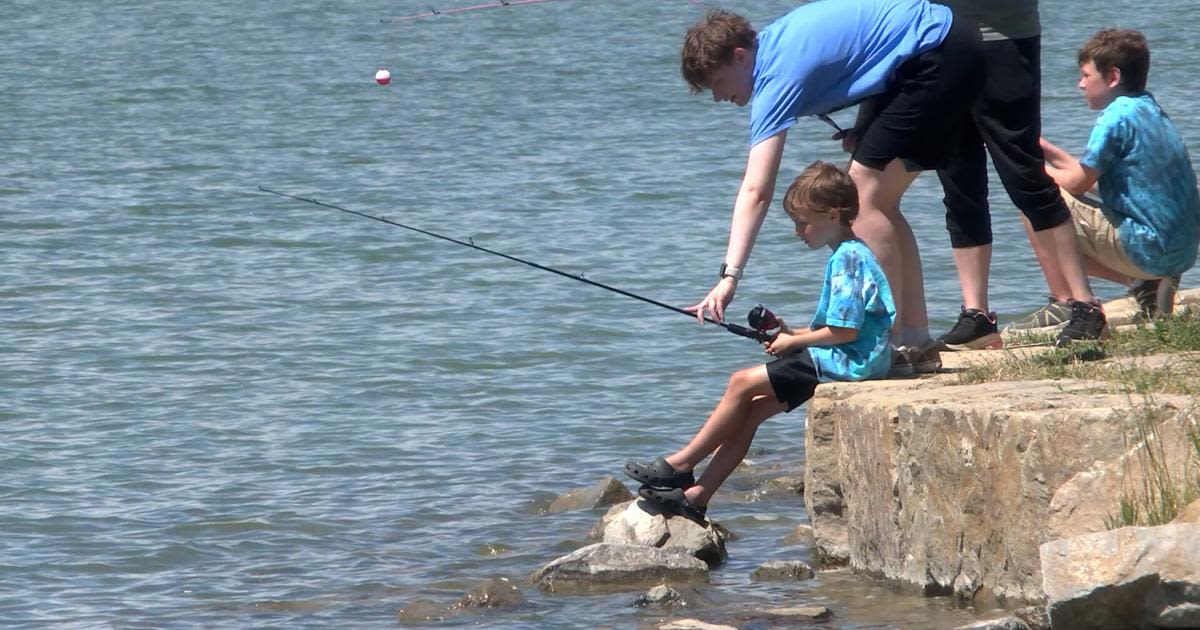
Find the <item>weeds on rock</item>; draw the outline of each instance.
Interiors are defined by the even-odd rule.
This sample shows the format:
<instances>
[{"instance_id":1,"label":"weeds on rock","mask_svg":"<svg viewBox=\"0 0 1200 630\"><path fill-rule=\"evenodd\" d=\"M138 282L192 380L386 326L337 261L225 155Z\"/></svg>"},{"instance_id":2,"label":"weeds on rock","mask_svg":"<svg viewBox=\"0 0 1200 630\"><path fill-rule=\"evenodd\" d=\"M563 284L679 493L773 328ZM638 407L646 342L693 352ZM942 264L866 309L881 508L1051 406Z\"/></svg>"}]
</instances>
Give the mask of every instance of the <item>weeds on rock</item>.
<instances>
[{"instance_id":1,"label":"weeds on rock","mask_svg":"<svg viewBox=\"0 0 1200 630\"><path fill-rule=\"evenodd\" d=\"M1134 408L1136 420L1132 434L1126 440L1136 458L1137 475L1132 475L1136 482L1130 482L1120 496L1117 513L1106 516L1105 525L1109 530L1127 526L1155 526L1169 523L1193 501L1200 497L1200 428L1197 424L1197 407L1195 403L1175 416L1172 409L1156 403L1152 394L1146 393L1142 405ZM1186 442L1183 446L1185 453L1181 463L1172 464L1168 454L1169 445L1165 442L1160 427L1176 418L1183 423Z\"/></svg>"},{"instance_id":2,"label":"weeds on rock","mask_svg":"<svg viewBox=\"0 0 1200 630\"><path fill-rule=\"evenodd\" d=\"M1109 340L1102 342L1077 342L1063 348L1037 346L1038 338L1022 336L1021 343L1009 344L1013 351L995 353L987 361L974 364L959 373L959 382L963 385L997 381L1079 379L1107 382L1114 391L1125 391L1141 394L1155 392L1200 395L1200 354L1192 354L1200 352L1200 316L1189 310L1179 314L1160 318L1134 328L1116 331ZM1131 358L1160 354L1176 355L1150 368Z\"/></svg>"}]
</instances>

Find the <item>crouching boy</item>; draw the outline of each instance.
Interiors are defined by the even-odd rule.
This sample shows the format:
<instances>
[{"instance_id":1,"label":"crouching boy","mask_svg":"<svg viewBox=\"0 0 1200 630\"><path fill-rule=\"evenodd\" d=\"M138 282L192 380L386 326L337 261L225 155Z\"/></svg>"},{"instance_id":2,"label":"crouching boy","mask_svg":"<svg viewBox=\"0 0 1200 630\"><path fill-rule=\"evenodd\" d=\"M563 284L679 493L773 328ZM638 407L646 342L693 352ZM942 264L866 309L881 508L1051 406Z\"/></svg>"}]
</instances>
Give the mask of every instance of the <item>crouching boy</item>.
<instances>
[{"instance_id":1,"label":"crouching boy","mask_svg":"<svg viewBox=\"0 0 1200 630\"><path fill-rule=\"evenodd\" d=\"M1060 185L1071 211L1089 275L1115 281L1131 289L1145 315L1152 316L1160 308L1169 311L1180 275L1195 264L1200 236L1200 196L1188 152L1179 131L1146 87L1151 56L1144 36L1138 31L1109 28L1097 32L1079 51L1080 88L1090 109L1101 111L1082 157L1076 161L1069 153L1043 139L1048 174ZM1100 201L1082 197L1098 182Z\"/></svg>"},{"instance_id":2,"label":"crouching boy","mask_svg":"<svg viewBox=\"0 0 1200 630\"><path fill-rule=\"evenodd\" d=\"M782 323L780 332L764 344L767 353L777 358L771 362L734 372L718 405L691 441L677 452L649 463L631 462L625 465L625 473L643 484L638 495L667 511L703 521L710 498L744 457L760 423L781 412L788 412L811 398L819 381L854 381L886 377L891 363L890 343L895 306L889 284L872 251L851 233L851 224L858 212L859 199L855 184L846 173L825 162L815 162L796 178L785 194L784 209L795 224L795 233L811 250L827 246L833 251L828 261L818 306L810 327L793 329ZM693 468L710 455L712 459L696 481Z\"/></svg>"}]
</instances>

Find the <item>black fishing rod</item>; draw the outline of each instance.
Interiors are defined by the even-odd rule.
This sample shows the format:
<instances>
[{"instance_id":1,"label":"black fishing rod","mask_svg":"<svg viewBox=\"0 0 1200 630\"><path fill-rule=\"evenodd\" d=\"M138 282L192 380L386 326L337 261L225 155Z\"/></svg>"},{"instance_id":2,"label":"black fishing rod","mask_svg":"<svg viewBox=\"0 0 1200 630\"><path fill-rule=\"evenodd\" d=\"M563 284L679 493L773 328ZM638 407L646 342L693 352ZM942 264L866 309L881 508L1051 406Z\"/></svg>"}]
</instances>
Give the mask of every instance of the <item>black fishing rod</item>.
<instances>
[{"instance_id":1,"label":"black fishing rod","mask_svg":"<svg viewBox=\"0 0 1200 630\"><path fill-rule=\"evenodd\" d=\"M671 305L577 275L517 257L476 245L471 241L464 241L419 228L403 224L386 218L372 215L313 199L274 190L258 185L260 191L343 212L405 229L497 256L606 290L694 318L695 314ZM719 322L706 316L703 320L717 325L735 334L761 342L769 338L765 332L725 322Z\"/></svg>"}]
</instances>

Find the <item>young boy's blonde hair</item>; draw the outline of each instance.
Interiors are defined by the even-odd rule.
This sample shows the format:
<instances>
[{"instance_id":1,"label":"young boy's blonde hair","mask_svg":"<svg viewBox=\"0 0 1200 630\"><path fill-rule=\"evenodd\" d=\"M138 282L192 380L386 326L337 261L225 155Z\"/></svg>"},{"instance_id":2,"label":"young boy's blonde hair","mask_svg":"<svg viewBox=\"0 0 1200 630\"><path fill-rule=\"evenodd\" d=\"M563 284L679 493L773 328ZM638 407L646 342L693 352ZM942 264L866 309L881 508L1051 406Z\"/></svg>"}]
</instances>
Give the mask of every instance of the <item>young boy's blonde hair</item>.
<instances>
[{"instance_id":1,"label":"young boy's blonde hair","mask_svg":"<svg viewBox=\"0 0 1200 630\"><path fill-rule=\"evenodd\" d=\"M734 49L739 47L749 50L755 47L757 33L751 26L749 21L737 14L719 9L712 9L707 14L704 20L691 27L685 35L682 51L681 72L690 87L692 93L698 93L709 87L712 73L718 68L732 61Z\"/></svg>"},{"instance_id":2,"label":"young boy's blonde hair","mask_svg":"<svg viewBox=\"0 0 1200 630\"><path fill-rule=\"evenodd\" d=\"M783 203L785 211L790 217L797 218L800 208L815 214L835 214L842 225L848 227L857 216L859 208L858 193L856 185L847 173L830 163L822 161L815 161L796 177L785 193Z\"/></svg>"},{"instance_id":3,"label":"young boy's blonde hair","mask_svg":"<svg viewBox=\"0 0 1200 630\"><path fill-rule=\"evenodd\" d=\"M1121 85L1130 93L1142 92L1146 86L1150 63L1150 52L1147 41L1141 32L1129 29L1121 29L1110 27L1099 31L1080 48L1077 58L1079 67L1091 61L1102 75L1106 76L1112 68L1119 68L1121 72Z\"/></svg>"}]
</instances>

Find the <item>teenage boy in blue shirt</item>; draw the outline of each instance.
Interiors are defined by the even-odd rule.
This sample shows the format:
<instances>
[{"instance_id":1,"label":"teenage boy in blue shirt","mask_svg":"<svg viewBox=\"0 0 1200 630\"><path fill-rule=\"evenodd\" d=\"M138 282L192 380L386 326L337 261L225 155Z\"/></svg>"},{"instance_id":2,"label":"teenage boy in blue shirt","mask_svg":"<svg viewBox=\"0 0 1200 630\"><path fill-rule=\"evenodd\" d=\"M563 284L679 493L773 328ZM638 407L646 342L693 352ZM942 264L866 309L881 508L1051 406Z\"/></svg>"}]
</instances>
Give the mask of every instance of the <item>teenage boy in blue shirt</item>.
<instances>
[{"instance_id":1,"label":"teenage boy in blue shirt","mask_svg":"<svg viewBox=\"0 0 1200 630\"><path fill-rule=\"evenodd\" d=\"M683 449L649 463L629 462L624 472L643 484L638 495L668 511L703 521L710 498L744 457L760 423L781 412L788 412L811 398L819 381L854 381L886 377L891 364L890 336L896 309L888 281L871 250L853 235L851 226L858 212L859 197L851 177L829 163L815 162L796 178L784 196L784 209L795 224L795 233L812 249L828 247L833 251L828 262L818 306L809 328L792 329L781 323L781 332L765 343L766 352L779 358L767 364L741 370L731 376L726 391L705 424ZM697 482L692 469L711 454L712 459Z\"/></svg>"},{"instance_id":2,"label":"teenage boy in blue shirt","mask_svg":"<svg viewBox=\"0 0 1200 630\"><path fill-rule=\"evenodd\" d=\"M876 255L894 291L898 309L895 333L897 369L930 373L941 367L936 343L930 340L919 251L911 228L899 209L900 198L921 170L944 167L963 128L970 123L970 109L981 87L979 30L969 22L955 20L950 8L923 0L823 0L802 5L757 32L742 16L716 9L686 34L682 52L682 72L694 93L710 89L713 99L750 107L750 151L735 203L729 241L719 280L702 301L690 308L702 322L707 311L718 321L732 299L773 194L788 129L802 116L821 114L859 104L857 122L843 144L853 151L849 171L860 193L860 212L853 231Z\"/></svg>"},{"instance_id":3,"label":"teenage boy in blue shirt","mask_svg":"<svg viewBox=\"0 0 1200 630\"><path fill-rule=\"evenodd\" d=\"M1077 53L1081 76L1078 84L1090 109L1101 111L1082 157L1078 160L1062 149L1042 139L1049 175L1060 185L1072 213L1077 236L1090 275L1114 281L1133 289L1144 312L1151 316L1159 305L1169 310L1178 276L1195 264L1200 237L1200 192L1188 152L1180 133L1146 87L1151 52L1142 33L1132 30L1109 28L1097 32ZM1100 202L1081 197L1098 183Z\"/></svg>"}]
</instances>

